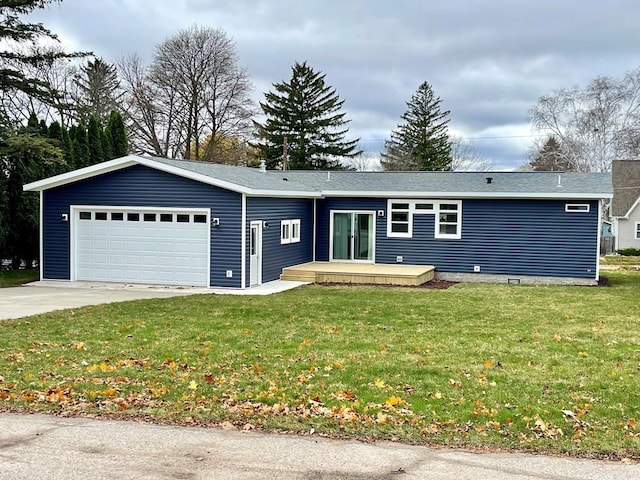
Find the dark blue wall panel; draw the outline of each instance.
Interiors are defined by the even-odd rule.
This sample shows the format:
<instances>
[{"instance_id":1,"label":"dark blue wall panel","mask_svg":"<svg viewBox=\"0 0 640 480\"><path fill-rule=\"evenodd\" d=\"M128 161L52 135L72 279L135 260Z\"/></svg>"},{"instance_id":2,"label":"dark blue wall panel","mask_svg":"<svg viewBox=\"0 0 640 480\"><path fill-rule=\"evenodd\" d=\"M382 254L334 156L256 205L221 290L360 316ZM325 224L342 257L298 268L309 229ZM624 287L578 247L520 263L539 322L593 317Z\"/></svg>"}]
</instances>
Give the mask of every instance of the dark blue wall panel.
<instances>
[{"instance_id":1,"label":"dark blue wall panel","mask_svg":"<svg viewBox=\"0 0 640 480\"><path fill-rule=\"evenodd\" d=\"M262 231L263 250L262 267L262 281L266 282L278 279L283 268L312 261L313 229L313 200L307 199L287 199L281 198L247 197L247 251L246 255L247 275L247 287L250 281L249 260L249 248L250 222L259 220L268 222L270 228ZM300 242L288 244L280 244L280 220L301 219L301 235Z\"/></svg>"},{"instance_id":2,"label":"dark blue wall panel","mask_svg":"<svg viewBox=\"0 0 640 480\"><path fill-rule=\"evenodd\" d=\"M435 216L431 214L413 215L413 238L387 238L386 233L387 214L383 217L376 217L376 263L396 263L396 256L403 256L403 263L435 265L440 272L473 273L473 265L479 265L483 274L532 275L586 278L594 278L597 264L598 215L598 201L569 203L589 203L590 213L565 213L565 201L555 200L464 200L462 210L462 239L435 239ZM386 200L341 198L318 201L318 223L316 260L328 261L329 210L334 209L374 210L387 208Z\"/></svg>"},{"instance_id":3,"label":"dark blue wall panel","mask_svg":"<svg viewBox=\"0 0 640 480\"><path fill-rule=\"evenodd\" d=\"M241 194L215 187L143 166L138 165L45 191L44 198L44 279L70 279L70 223L60 221L61 213L70 213L69 205L98 205L205 208L211 209L211 216L220 218L220 226L211 228L211 286L233 287L240 288L241 282ZM226 270L233 270L233 278L225 278Z\"/></svg>"}]
</instances>

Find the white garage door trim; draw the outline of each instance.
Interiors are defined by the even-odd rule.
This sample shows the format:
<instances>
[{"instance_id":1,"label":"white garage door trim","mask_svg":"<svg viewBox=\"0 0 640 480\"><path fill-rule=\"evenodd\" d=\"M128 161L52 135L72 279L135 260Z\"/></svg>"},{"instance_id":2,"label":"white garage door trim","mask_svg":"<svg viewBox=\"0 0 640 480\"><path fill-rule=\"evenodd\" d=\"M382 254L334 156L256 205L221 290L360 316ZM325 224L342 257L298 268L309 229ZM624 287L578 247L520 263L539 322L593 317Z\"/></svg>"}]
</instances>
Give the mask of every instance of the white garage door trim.
<instances>
[{"instance_id":1,"label":"white garage door trim","mask_svg":"<svg viewBox=\"0 0 640 480\"><path fill-rule=\"evenodd\" d=\"M209 286L210 278L210 249L211 245L210 210L200 208L112 206L92 205L70 205L70 281L84 280L152 284ZM145 213L154 213L158 214L157 220L160 220L159 214L172 214L172 225L179 225L177 215L189 215L189 222L184 224L185 229L189 224L189 231L194 228L200 228L200 235L204 237L204 229L206 229L206 253L202 244L195 257L200 256L200 262L204 263L204 271L197 269L181 271L177 270L175 275L164 278L142 278L138 279L126 278L119 279L113 277L101 279L90 276L79 274L79 251L80 247L79 234L80 212L92 212L91 222L95 222L95 212L107 212L108 218L104 226L108 228L112 221L111 213L123 213L124 225L128 223L128 213L140 213L140 222L130 222L144 231L145 225L152 234L151 223L146 224L143 220ZM194 224L194 215L205 215L206 222ZM153 225L161 225L163 229L168 223L157 221ZM175 263L171 266L171 261L163 267L178 268ZM158 253L162 252L161 247L157 246ZM190 242L194 247L197 242ZM165 248L170 244L165 242ZM161 258L168 258L164 254ZM119 219L117 225L121 225ZM162 255L158 255L159 260Z\"/></svg>"}]
</instances>

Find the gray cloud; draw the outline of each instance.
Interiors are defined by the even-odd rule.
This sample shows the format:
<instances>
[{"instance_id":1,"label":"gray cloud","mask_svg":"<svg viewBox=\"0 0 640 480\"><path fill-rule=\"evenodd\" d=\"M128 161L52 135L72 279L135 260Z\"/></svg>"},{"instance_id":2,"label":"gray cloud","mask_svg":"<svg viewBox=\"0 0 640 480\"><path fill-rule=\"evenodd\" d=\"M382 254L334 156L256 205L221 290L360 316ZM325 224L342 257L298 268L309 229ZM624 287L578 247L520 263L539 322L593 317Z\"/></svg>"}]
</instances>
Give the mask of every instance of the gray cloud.
<instances>
[{"instance_id":1,"label":"gray cloud","mask_svg":"<svg viewBox=\"0 0 640 480\"><path fill-rule=\"evenodd\" d=\"M272 84L289 78L292 62L307 60L312 67L325 73L329 82L345 101L353 137L361 137L363 149L380 150L383 140L398 123L408 101L420 83L428 81L451 114L451 128L472 140L481 152L503 169L515 168L524 162L530 140L516 137L528 134L528 111L540 96L559 88L585 83L600 74L621 77L625 72L640 66L640 6L636 0L611 0L607 2L531 0L397 0L393 2L378 0L335 0L313 1L287 0L100 0L65 0L58 6L52 6L35 16L76 48L89 49L112 62L121 55L135 53L148 60L155 45L179 30L197 24L223 28L236 43L241 64L246 66L256 86L255 98L259 101Z\"/></svg>"}]
</instances>

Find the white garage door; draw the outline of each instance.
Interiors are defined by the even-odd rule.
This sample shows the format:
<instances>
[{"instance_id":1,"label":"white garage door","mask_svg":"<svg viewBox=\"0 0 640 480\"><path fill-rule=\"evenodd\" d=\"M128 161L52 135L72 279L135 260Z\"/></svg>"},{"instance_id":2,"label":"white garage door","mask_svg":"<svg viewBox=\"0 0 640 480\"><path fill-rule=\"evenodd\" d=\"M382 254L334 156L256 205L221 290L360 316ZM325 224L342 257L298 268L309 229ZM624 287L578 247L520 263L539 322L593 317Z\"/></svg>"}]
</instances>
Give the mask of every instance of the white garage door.
<instances>
[{"instance_id":1,"label":"white garage door","mask_svg":"<svg viewBox=\"0 0 640 480\"><path fill-rule=\"evenodd\" d=\"M73 217L75 236L74 257L76 280L177 285L209 286L209 243L210 233L208 212L204 210L128 208L73 207Z\"/></svg>"}]
</instances>

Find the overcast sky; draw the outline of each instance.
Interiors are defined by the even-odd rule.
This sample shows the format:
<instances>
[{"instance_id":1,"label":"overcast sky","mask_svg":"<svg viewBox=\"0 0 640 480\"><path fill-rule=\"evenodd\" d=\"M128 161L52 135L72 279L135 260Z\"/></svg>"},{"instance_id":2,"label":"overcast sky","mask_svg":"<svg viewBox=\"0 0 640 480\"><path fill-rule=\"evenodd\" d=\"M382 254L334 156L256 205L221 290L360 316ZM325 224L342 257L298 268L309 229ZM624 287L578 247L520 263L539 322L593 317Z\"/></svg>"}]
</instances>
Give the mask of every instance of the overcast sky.
<instances>
[{"instance_id":1,"label":"overcast sky","mask_svg":"<svg viewBox=\"0 0 640 480\"><path fill-rule=\"evenodd\" d=\"M32 16L58 35L67 50L90 50L109 62L133 52L148 61L156 45L175 33L195 24L222 29L236 42L240 64L247 69L255 85L254 97L260 101L273 83L289 79L294 61L307 61L311 67L326 74L326 80L344 100L352 137L360 137L362 150L378 152L399 121L408 100L422 82L428 81L451 113L450 131L470 140L500 170L515 169L524 162L533 137L527 113L539 97L560 88L586 84L600 74L619 78L626 72L640 67L640 0L630 0L214 0L63 0Z\"/></svg>"}]
</instances>

